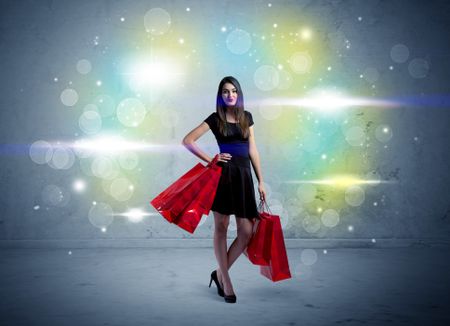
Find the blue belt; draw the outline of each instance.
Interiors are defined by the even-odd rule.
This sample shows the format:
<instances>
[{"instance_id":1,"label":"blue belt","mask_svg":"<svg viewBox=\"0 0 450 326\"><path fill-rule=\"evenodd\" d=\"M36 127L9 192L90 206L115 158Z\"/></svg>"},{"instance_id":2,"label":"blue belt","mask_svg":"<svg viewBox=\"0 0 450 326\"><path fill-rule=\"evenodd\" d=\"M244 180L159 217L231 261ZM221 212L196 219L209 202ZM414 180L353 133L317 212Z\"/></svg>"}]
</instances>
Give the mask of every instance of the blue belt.
<instances>
[{"instance_id":1,"label":"blue belt","mask_svg":"<svg viewBox=\"0 0 450 326\"><path fill-rule=\"evenodd\" d=\"M219 143L218 143L220 150L221 153L228 153L232 155L236 155L244 157L248 157L249 155L249 145L248 141L241 141L239 142Z\"/></svg>"}]
</instances>

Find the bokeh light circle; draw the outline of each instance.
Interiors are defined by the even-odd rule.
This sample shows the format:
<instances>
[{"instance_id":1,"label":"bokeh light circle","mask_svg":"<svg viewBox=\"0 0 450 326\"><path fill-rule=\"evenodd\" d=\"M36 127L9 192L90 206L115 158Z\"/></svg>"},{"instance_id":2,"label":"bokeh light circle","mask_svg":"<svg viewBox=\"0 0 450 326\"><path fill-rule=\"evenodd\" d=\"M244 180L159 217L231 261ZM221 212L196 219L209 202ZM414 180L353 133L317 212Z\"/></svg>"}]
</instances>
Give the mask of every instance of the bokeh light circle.
<instances>
[{"instance_id":1,"label":"bokeh light circle","mask_svg":"<svg viewBox=\"0 0 450 326\"><path fill-rule=\"evenodd\" d=\"M226 39L226 45L229 51L233 53L238 55L246 53L250 48L252 44L252 40L250 34L244 30L240 29L236 29L231 32L228 35Z\"/></svg>"},{"instance_id":2,"label":"bokeh light circle","mask_svg":"<svg viewBox=\"0 0 450 326\"><path fill-rule=\"evenodd\" d=\"M146 110L144 105L139 99L133 98L126 98L120 102L117 108L117 115L118 119L124 126L131 127L136 127L141 124L144 119L146 115Z\"/></svg>"},{"instance_id":3,"label":"bokeh light circle","mask_svg":"<svg viewBox=\"0 0 450 326\"><path fill-rule=\"evenodd\" d=\"M62 169L66 170L72 167L75 161L75 155L71 149L67 147L67 148L61 145L55 145L57 146L53 146L53 153L51 161L48 162L49 166L55 169Z\"/></svg>"},{"instance_id":4,"label":"bokeh light circle","mask_svg":"<svg viewBox=\"0 0 450 326\"><path fill-rule=\"evenodd\" d=\"M133 194L134 190L134 188L132 184L128 179L124 177L120 177L113 180L110 187L110 195L118 201L125 201L129 199L130 199Z\"/></svg>"},{"instance_id":5,"label":"bokeh light circle","mask_svg":"<svg viewBox=\"0 0 450 326\"><path fill-rule=\"evenodd\" d=\"M101 117L99 113L95 111L86 111L81 114L81 115L78 122L79 124L80 129L85 133L89 135L92 135L98 133L101 129L102 125L102 121Z\"/></svg>"},{"instance_id":6,"label":"bokeh light circle","mask_svg":"<svg viewBox=\"0 0 450 326\"><path fill-rule=\"evenodd\" d=\"M78 61L76 67L77 71L81 74L87 74L91 71L92 67L92 66L89 60L83 59Z\"/></svg>"},{"instance_id":7,"label":"bokeh light circle","mask_svg":"<svg viewBox=\"0 0 450 326\"><path fill-rule=\"evenodd\" d=\"M389 141L392 138L393 134L392 129L387 125L383 124L378 126L377 127L375 130L375 136L379 141L384 143Z\"/></svg>"},{"instance_id":8,"label":"bokeh light circle","mask_svg":"<svg viewBox=\"0 0 450 326\"><path fill-rule=\"evenodd\" d=\"M91 207L88 213L88 217L91 224L96 227L101 228L109 226L112 222L113 220L113 211L110 205L101 202L97 202L96 204Z\"/></svg>"},{"instance_id":9,"label":"bokeh light circle","mask_svg":"<svg viewBox=\"0 0 450 326\"><path fill-rule=\"evenodd\" d=\"M64 90L63 90L60 96L61 102L65 105L70 107L75 105L78 101L79 97L77 92L74 89L68 88Z\"/></svg>"},{"instance_id":10,"label":"bokeh light circle","mask_svg":"<svg viewBox=\"0 0 450 326\"><path fill-rule=\"evenodd\" d=\"M339 219L339 214L336 210L332 209L328 209L324 211L321 216L321 220L324 226L329 227L334 227L338 224L340 217Z\"/></svg>"},{"instance_id":11,"label":"bokeh light circle","mask_svg":"<svg viewBox=\"0 0 450 326\"><path fill-rule=\"evenodd\" d=\"M162 35L170 29L171 25L171 17L169 13L165 10L161 8L152 8L151 10L147 11L144 17L144 24L146 31L151 33L153 35Z\"/></svg>"},{"instance_id":12,"label":"bokeh light circle","mask_svg":"<svg viewBox=\"0 0 450 326\"><path fill-rule=\"evenodd\" d=\"M411 60L408 65L408 70L411 76L415 78L423 78L427 76L430 67L428 61L418 58L414 58L416 59Z\"/></svg>"},{"instance_id":13,"label":"bokeh light circle","mask_svg":"<svg viewBox=\"0 0 450 326\"><path fill-rule=\"evenodd\" d=\"M364 202L365 198L365 194L364 189L357 185L353 185L353 186L348 187L345 192L345 200L350 206L354 206L355 207L359 206Z\"/></svg>"},{"instance_id":14,"label":"bokeh light circle","mask_svg":"<svg viewBox=\"0 0 450 326\"><path fill-rule=\"evenodd\" d=\"M345 140L352 146L361 146L364 144L366 136L364 131L361 127L357 126L353 126L345 131Z\"/></svg>"},{"instance_id":15,"label":"bokeh light circle","mask_svg":"<svg viewBox=\"0 0 450 326\"><path fill-rule=\"evenodd\" d=\"M315 216L311 216L308 214L304 214L304 217L302 221L302 225L305 230L309 233L314 233L318 231L320 229L321 225L320 220L319 218Z\"/></svg>"},{"instance_id":16,"label":"bokeh light circle","mask_svg":"<svg viewBox=\"0 0 450 326\"><path fill-rule=\"evenodd\" d=\"M32 161L38 164L45 164L49 162L52 158L53 153L53 149L51 144L45 141L41 140L33 142L29 149L29 155Z\"/></svg>"},{"instance_id":17,"label":"bokeh light circle","mask_svg":"<svg viewBox=\"0 0 450 326\"><path fill-rule=\"evenodd\" d=\"M403 63L407 61L409 57L409 50L407 46L403 44L396 44L391 48L390 55L392 60L397 63Z\"/></svg>"},{"instance_id":18,"label":"bokeh light circle","mask_svg":"<svg viewBox=\"0 0 450 326\"><path fill-rule=\"evenodd\" d=\"M279 76L278 71L275 67L268 65L263 65L256 69L256 70L254 74L254 80L256 87L263 91L269 91L274 89L278 86L279 82Z\"/></svg>"},{"instance_id":19,"label":"bokeh light circle","mask_svg":"<svg viewBox=\"0 0 450 326\"><path fill-rule=\"evenodd\" d=\"M312 59L308 52L296 52L290 57L289 62L291 68L295 73L300 74L304 74L309 72L311 68L312 64Z\"/></svg>"},{"instance_id":20,"label":"bokeh light circle","mask_svg":"<svg viewBox=\"0 0 450 326\"><path fill-rule=\"evenodd\" d=\"M301 260L304 265L306 265L310 266L316 263L317 261L317 254L315 250L313 249L303 249L301 253Z\"/></svg>"},{"instance_id":21,"label":"bokeh light circle","mask_svg":"<svg viewBox=\"0 0 450 326\"><path fill-rule=\"evenodd\" d=\"M94 175L100 178L110 180L115 178L119 174L117 165L113 159L107 156L98 156L92 161L91 166L91 170Z\"/></svg>"}]
</instances>

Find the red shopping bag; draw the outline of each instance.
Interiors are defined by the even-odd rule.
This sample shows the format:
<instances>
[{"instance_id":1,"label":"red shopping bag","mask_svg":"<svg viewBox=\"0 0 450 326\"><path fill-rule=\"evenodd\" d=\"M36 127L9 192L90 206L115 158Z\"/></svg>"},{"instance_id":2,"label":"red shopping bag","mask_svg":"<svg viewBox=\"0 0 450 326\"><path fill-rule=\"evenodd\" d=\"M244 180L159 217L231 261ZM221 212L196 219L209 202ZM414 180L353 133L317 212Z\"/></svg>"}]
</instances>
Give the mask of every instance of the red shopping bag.
<instances>
[{"instance_id":1,"label":"red shopping bag","mask_svg":"<svg viewBox=\"0 0 450 326\"><path fill-rule=\"evenodd\" d=\"M260 274L275 282L290 278L291 276L284 240L283 234L280 221L280 217L271 213L268 205L269 212L262 211L259 215L261 219L259 222L266 221L267 225L271 225L267 229L269 233L268 236L264 235L264 243L252 244L257 248L250 248L250 253L256 253L255 264L260 265ZM266 249L268 245L270 248L269 261L267 265L266 261L267 255Z\"/></svg>"},{"instance_id":2,"label":"red shopping bag","mask_svg":"<svg viewBox=\"0 0 450 326\"><path fill-rule=\"evenodd\" d=\"M212 188L216 189L221 173L221 167L216 164L218 160L218 155L216 155L212 161L205 166L199 163L178 179L166 189L153 199L149 203L165 218L172 223L179 218L181 214L185 211L187 212L189 206L211 180L217 180L217 184L211 184L208 189ZM209 197L205 199L204 205L208 210L208 214L214 198L214 195L212 199Z\"/></svg>"},{"instance_id":3,"label":"red shopping bag","mask_svg":"<svg viewBox=\"0 0 450 326\"><path fill-rule=\"evenodd\" d=\"M175 219L173 223L177 225L181 228L193 234L201 219L203 214L208 215L214 199L221 174L221 167L215 164L210 167L216 173L209 173L204 175L195 182L195 186L201 189L197 195Z\"/></svg>"},{"instance_id":4,"label":"red shopping bag","mask_svg":"<svg viewBox=\"0 0 450 326\"><path fill-rule=\"evenodd\" d=\"M157 196L149 203L166 218L169 222L173 222L176 217L188 203L188 200L179 200L183 195L193 197L197 194L188 191L193 182L206 172L205 168L200 162L183 175L177 180Z\"/></svg>"},{"instance_id":5,"label":"red shopping bag","mask_svg":"<svg viewBox=\"0 0 450 326\"><path fill-rule=\"evenodd\" d=\"M271 246L273 229L273 220L266 218L265 215L260 213L258 217L261 217L254 222L254 232L247 246L244 251L244 253L253 264L258 265L270 265L271 250Z\"/></svg>"}]
</instances>

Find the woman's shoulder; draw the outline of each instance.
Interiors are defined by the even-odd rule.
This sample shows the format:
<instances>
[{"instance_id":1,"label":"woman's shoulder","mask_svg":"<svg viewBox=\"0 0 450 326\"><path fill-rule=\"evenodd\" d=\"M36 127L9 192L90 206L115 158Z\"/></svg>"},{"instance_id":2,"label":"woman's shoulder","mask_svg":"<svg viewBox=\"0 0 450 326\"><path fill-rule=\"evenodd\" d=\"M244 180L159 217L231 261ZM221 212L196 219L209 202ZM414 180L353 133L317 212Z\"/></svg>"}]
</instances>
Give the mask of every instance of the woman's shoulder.
<instances>
[{"instance_id":1,"label":"woman's shoulder","mask_svg":"<svg viewBox=\"0 0 450 326\"><path fill-rule=\"evenodd\" d=\"M249 121L249 126L252 126L254 123L253 119L252 114L250 111L246 110L244 110L244 112L247 117Z\"/></svg>"},{"instance_id":2,"label":"woman's shoulder","mask_svg":"<svg viewBox=\"0 0 450 326\"><path fill-rule=\"evenodd\" d=\"M216 112L212 112L208 117L204 119L204 123L205 122L211 127L209 128L213 128L216 123L217 119L217 114Z\"/></svg>"}]
</instances>

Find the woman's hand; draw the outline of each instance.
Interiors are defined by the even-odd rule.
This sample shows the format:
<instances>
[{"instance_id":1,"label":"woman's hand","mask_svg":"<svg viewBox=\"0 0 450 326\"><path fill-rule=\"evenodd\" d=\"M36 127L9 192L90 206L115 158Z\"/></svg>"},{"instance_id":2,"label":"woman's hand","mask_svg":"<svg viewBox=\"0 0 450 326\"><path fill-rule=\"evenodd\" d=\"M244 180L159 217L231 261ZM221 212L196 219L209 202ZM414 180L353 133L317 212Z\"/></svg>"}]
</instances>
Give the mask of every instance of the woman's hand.
<instances>
[{"instance_id":1,"label":"woman's hand","mask_svg":"<svg viewBox=\"0 0 450 326\"><path fill-rule=\"evenodd\" d=\"M232 154L226 153L219 153L218 161L222 162L226 162L230 160L232 156L230 155Z\"/></svg>"},{"instance_id":2,"label":"woman's hand","mask_svg":"<svg viewBox=\"0 0 450 326\"><path fill-rule=\"evenodd\" d=\"M262 182L258 184L258 189L260 196L260 200L265 201L266 201L266 192L264 187L264 183Z\"/></svg>"}]
</instances>

